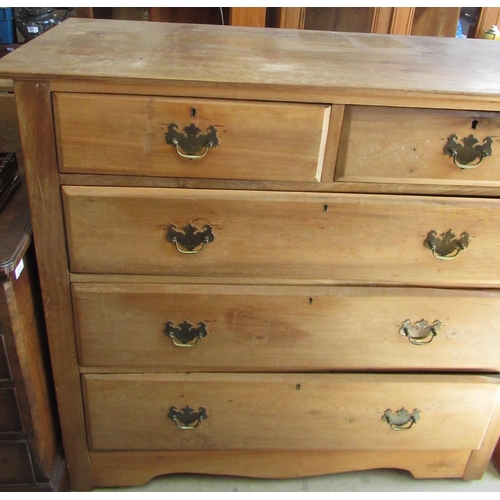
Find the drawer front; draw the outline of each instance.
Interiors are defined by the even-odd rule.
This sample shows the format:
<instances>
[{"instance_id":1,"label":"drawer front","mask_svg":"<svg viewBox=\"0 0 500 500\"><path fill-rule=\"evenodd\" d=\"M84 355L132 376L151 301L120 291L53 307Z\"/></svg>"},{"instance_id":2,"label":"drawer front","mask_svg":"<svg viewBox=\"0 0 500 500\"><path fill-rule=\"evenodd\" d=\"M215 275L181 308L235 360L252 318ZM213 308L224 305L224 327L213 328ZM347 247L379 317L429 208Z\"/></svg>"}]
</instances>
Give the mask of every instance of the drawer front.
<instances>
[{"instance_id":1,"label":"drawer front","mask_svg":"<svg viewBox=\"0 0 500 500\"><path fill-rule=\"evenodd\" d=\"M189 371L247 371L350 370L387 369L410 370L467 369L492 371L500 369L500 329L498 325L500 293L444 290L324 287L263 287L257 286L132 284L128 285L75 283L72 289L80 362L83 366L120 370Z\"/></svg>"},{"instance_id":2,"label":"drawer front","mask_svg":"<svg viewBox=\"0 0 500 500\"><path fill-rule=\"evenodd\" d=\"M423 285L498 285L500 281L500 235L500 201L393 196L260 192L142 188L115 188L64 186L63 191L71 271L77 273L103 273L230 277L290 280L297 279L321 282L369 283ZM436 258L440 251L447 258L459 253L452 261ZM458 237L439 237L451 229ZM469 248L461 251L462 239L469 241ZM446 254L447 242L454 249L451 255Z\"/></svg>"},{"instance_id":3,"label":"drawer front","mask_svg":"<svg viewBox=\"0 0 500 500\"><path fill-rule=\"evenodd\" d=\"M61 172L69 172L198 178L315 182L320 181L330 113L330 106L320 105L148 97L114 96L103 96L88 94L55 94L56 125ZM192 160L178 154L200 157ZM206 149L209 141L215 146Z\"/></svg>"},{"instance_id":4,"label":"drawer front","mask_svg":"<svg viewBox=\"0 0 500 500\"><path fill-rule=\"evenodd\" d=\"M444 111L353 106L346 109L335 180L357 182L411 183L468 186L500 186L500 113L492 113L461 111ZM482 153L489 152L490 156L481 157ZM449 154L456 150L456 157Z\"/></svg>"},{"instance_id":5,"label":"drawer front","mask_svg":"<svg viewBox=\"0 0 500 500\"><path fill-rule=\"evenodd\" d=\"M4 335L0 334L0 381L11 380L11 375L9 361L7 356L7 352Z\"/></svg>"},{"instance_id":6,"label":"drawer front","mask_svg":"<svg viewBox=\"0 0 500 500\"><path fill-rule=\"evenodd\" d=\"M0 435L3 433L12 433L23 432L23 426L19 410L15 389L0 389Z\"/></svg>"},{"instance_id":7,"label":"drawer front","mask_svg":"<svg viewBox=\"0 0 500 500\"><path fill-rule=\"evenodd\" d=\"M478 376L286 374L139 374L135 375L87 375L83 376L90 449L101 450L288 449L388 450L435 449L479 449L489 421L498 389L498 379Z\"/></svg>"},{"instance_id":8,"label":"drawer front","mask_svg":"<svg viewBox=\"0 0 500 500\"><path fill-rule=\"evenodd\" d=\"M0 485L14 485L30 483L34 483L35 479L29 450L26 441L0 441Z\"/></svg>"}]
</instances>

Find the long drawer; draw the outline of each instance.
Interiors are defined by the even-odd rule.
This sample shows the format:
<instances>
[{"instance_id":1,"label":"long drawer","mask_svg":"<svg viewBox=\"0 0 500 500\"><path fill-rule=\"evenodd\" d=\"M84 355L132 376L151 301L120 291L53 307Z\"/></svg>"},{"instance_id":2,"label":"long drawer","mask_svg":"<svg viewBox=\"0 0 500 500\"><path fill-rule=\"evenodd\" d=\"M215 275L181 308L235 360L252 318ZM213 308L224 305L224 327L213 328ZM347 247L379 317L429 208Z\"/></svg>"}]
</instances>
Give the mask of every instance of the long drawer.
<instances>
[{"instance_id":1,"label":"long drawer","mask_svg":"<svg viewBox=\"0 0 500 500\"><path fill-rule=\"evenodd\" d=\"M83 380L90 450L206 450L229 449L347 450L478 449L490 419L498 389L498 379L493 377L442 375L374 375L352 374L327 375L309 374L139 374L135 375L84 375Z\"/></svg>"},{"instance_id":2,"label":"long drawer","mask_svg":"<svg viewBox=\"0 0 500 500\"><path fill-rule=\"evenodd\" d=\"M327 105L170 98L156 97L55 93L54 100L60 171L69 172L196 178L315 182L320 181L331 107ZM336 114L341 113L342 107L337 105Z\"/></svg>"},{"instance_id":3,"label":"long drawer","mask_svg":"<svg viewBox=\"0 0 500 500\"><path fill-rule=\"evenodd\" d=\"M358 106L348 106L345 111L341 143L335 177L338 181L452 185L457 186L500 186L500 113L482 112Z\"/></svg>"},{"instance_id":4,"label":"long drawer","mask_svg":"<svg viewBox=\"0 0 500 500\"><path fill-rule=\"evenodd\" d=\"M500 200L337 194L261 192L147 188L123 188L63 186L63 196L71 272L77 273L98 273L141 274L206 277L210 276L311 281L378 284L487 286L500 284Z\"/></svg>"},{"instance_id":5,"label":"long drawer","mask_svg":"<svg viewBox=\"0 0 500 500\"><path fill-rule=\"evenodd\" d=\"M76 332L81 366L122 371L217 371L384 370L471 370L494 371L500 368L500 327L498 320L500 293L449 290L323 287L237 286L233 285L98 284L74 283L72 287Z\"/></svg>"}]
</instances>

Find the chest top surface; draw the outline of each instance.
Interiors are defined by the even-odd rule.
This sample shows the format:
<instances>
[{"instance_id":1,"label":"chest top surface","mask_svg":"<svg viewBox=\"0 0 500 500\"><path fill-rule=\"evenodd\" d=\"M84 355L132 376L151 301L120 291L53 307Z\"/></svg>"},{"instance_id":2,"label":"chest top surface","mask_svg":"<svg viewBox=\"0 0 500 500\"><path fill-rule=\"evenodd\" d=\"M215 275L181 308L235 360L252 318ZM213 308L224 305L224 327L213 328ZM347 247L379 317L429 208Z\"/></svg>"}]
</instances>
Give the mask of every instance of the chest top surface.
<instances>
[{"instance_id":1,"label":"chest top surface","mask_svg":"<svg viewBox=\"0 0 500 500\"><path fill-rule=\"evenodd\" d=\"M390 91L472 95L480 98L500 95L500 67L494 62L500 59L500 45L487 40L344 33L297 30L102 20L70 19L5 57L0 64L0 78L47 80L109 82L113 81L163 83L186 82L235 88L257 84L280 88L285 99L287 89L307 88L321 90L353 89L358 92Z\"/></svg>"}]
</instances>

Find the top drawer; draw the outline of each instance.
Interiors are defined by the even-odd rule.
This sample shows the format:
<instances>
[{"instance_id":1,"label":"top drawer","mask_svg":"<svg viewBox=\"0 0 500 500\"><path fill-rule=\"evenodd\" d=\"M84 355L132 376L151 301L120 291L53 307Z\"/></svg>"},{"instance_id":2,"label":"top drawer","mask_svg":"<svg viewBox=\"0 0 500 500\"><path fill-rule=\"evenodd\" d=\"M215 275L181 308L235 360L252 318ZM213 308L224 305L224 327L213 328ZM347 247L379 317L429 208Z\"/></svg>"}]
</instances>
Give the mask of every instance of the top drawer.
<instances>
[{"instance_id":1,"label":"top drawer","mask_svg":"<svg viewBox=\"0 0 500 500\"><path fill-rule=\"evenodd\" d=\"M500 113L353 106L346 107L335 180L341 181L468 186L500 186Z\"/></svg>"},{"instance_id":2,"label":"top drawer","mask_svg":"<svg viewBox=\"0 0 500 500\"><path fill-rule=\"evenodd\" d=\"M297 104L154 97L55 93L54 100L60 171L70 173L87 173L195 178L312 182L320 181L331 106L312 104Z\"/></svg>"}]
</instances>

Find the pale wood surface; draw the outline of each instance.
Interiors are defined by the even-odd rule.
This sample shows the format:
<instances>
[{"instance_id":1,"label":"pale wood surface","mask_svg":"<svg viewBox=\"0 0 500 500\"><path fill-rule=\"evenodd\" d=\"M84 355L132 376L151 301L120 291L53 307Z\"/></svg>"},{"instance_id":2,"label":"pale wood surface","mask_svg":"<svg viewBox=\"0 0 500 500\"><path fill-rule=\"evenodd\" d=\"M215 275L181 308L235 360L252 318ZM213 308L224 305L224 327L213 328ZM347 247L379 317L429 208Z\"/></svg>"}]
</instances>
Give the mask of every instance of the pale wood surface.
<instances>
[{"instance_id":1,"label":"pale wood surface","mask_svg":"<svg viewBox=\"0 0 500 500\"><path fill-rule=\"evenodd\" d=\"M481 200L368 195L361 197L355 195L201 190L165 190L154 188L118 188L63 186L63 196L71 271L79 273L102 273L232 277L321 280L342 280L346 283L477 286L496 286L500 280L494 271L500 264L497 227L500 222L499 200ZM202 231L206 224L211 225L214 238L198 255L182 255L166 237L168 227L174 223L179 230L190 222ZM450 229L459 237L464 231L471 235L469 248L451 262L434 258L424 243L430 230L442 234Z\"/></svg>"},{"instance_id":2,"label":"pale wood surface","mask_svg":"<svg viewBox=\"0 0 500 500\"><path fill-rule=\"evenodd\" d=\"M91 488L89 460L86 445L85 427L75 342L73 331L71 304L67 274L65 239L63 230L61 199L54 195L58 188L56 164L56 154L50 93L47 85L42 83L16 82L15 91L25 161L26 175L28 181L32 219L36 250L40 256L39 269L55 386L58 397L58 405L69 474L72 488L87 489Z\"/></svg>"},{"instance_id":3,"label":"pale wood surface","mask_svg":"<svg viewBox=\"0 0 500 500\"><path fill-rule=\"evenodd\" d=\"M55 94L54 100L61 172L100 173L197 178L308 181L320 180L330 111L329 106L191 99L171 99L83 94ZM200 134L206 134L209 127L215 127L219 143L203 159L191 160L180 157L173 146L166 143L165 136L171 123L177 124L177 131L185 135L184 128L192 124L200 129ZM336 116L342 115L342 106L333 108ZM337 136L340 131L340 119L335 124ZM202 155L205 147L195 154ZM335 141L332 141L331 148L335 150ZM290 156L294 158L293 163L288 160Z\"/></svg>"},{"instance_id":4,"label":"pale wood surface","mask_svg":"<svg viewBox=\"0 0 500 500\"><path fill-rule=\"evenodd\" d=\"M81 365L89 371L139 371L147 369L158 371L231 371L386 370L471 370L496 371L500 369L497 353L500 349L500 335L497 314L500 304L500 295L495 292L414 289L323 287L142 284L136 282L129 285L109 284L72 284L72 293ZM176 347L163 331L168 320L176 325L188 320L196 328L201 321L205 324L208 334L193 347ZM399 331L407 318L414 323L425 318L431 325L436 319L442 322L441 330L428 346L414 346Z\"/></svg>"},{"instance_id":5,"label":"pale wood surface","mask_svg":"<svg viewBox=\"0 0 500 500\"><path fill-rule=\"evenodd\" d=\"M500 70L493 64L484 65L483 60L494 61L500 57L500 46L485 40L459 40L437 37L416 37L286 30L263 28L250 28L171 24L167 23L149 23L145 31L143 23L135 21L113 21L90 19L70 19L3 58L0 65L0 76L22 78L107 81L118 78L123 82L153 81L209 84L236 89L242 85L258 84L262 89L278 86L281 90L298 87L313 89L349 89L367 92L383 89L385 95L398 91L424 92L435 96L442 94L476 95L488 100L491 95L497 95ZM408 60L412 65L412 71L407 71ZM433 75L418 78L414 75ZM220 53L224 57L213 57ZM463 70L467 60L467 71Z\"/></svg>"},{"instance_id":6,"label":"pale wood surface","mask_svg":"<svg viewBox=\"0 0 500 500\"><path fill-rule=\"evenodd\" d=\"M83 382L90 449L94 451L119 450L150 450L293 449L398 450L415 449L458 450L479 448L495 402L498 389L498 380L492 377L466 376L398 375L397 380L391 375L337 374L339 375L301 374L164 374L83 375ZM194 430L182 431L166 416L173 405L179 410L187 405L195 410L204 407L208 416ZM382 418L388 408L395 412L403 407L411 413L416 408L420 411L420 419L406 432L395 432Z\"/></svg>"},{"instance_id":7,"label":"pale wood surface","mask_svg":"<svg viewBox=\"0 0 500 500\"><path fill-rule=\"evenodd\" d=\"M470 186L500 186L500 116L496 113L435 110L421 110L375 107L350 106L345 109L340 150L335 179L342 181L368 182L421 183ZM462 169L454 165L452 157L444 153L444 148L451 135L457 135L456 141L461 144L464 137L472 135L478 140L477 145L481 145L487 136L492 139L492 155L484 159L478 167L471 169Z\"/></svg>"},{"instance_id":8,"label":"pale wood surface","mask_svg":"<svg viewBox=\"0 0 500 500\"><path fill-rule=\"evenodd\" d=\"M320 450L308 451L244 450L208 451L204 450L188 451L177 450L172 452L91 452L93 482L96 487L131 486L145 483L155 476L168 473L181 473L193 471L202 474L215 474L267 478L289 478L313 476L358 470L385 468L405 469L411 472L415 478L461 478L470 454L470 450L456 450L446 451L436 450L428 451L424 450L356 451L351 450L329 451Z\"/></svg>"}]
</instances>

